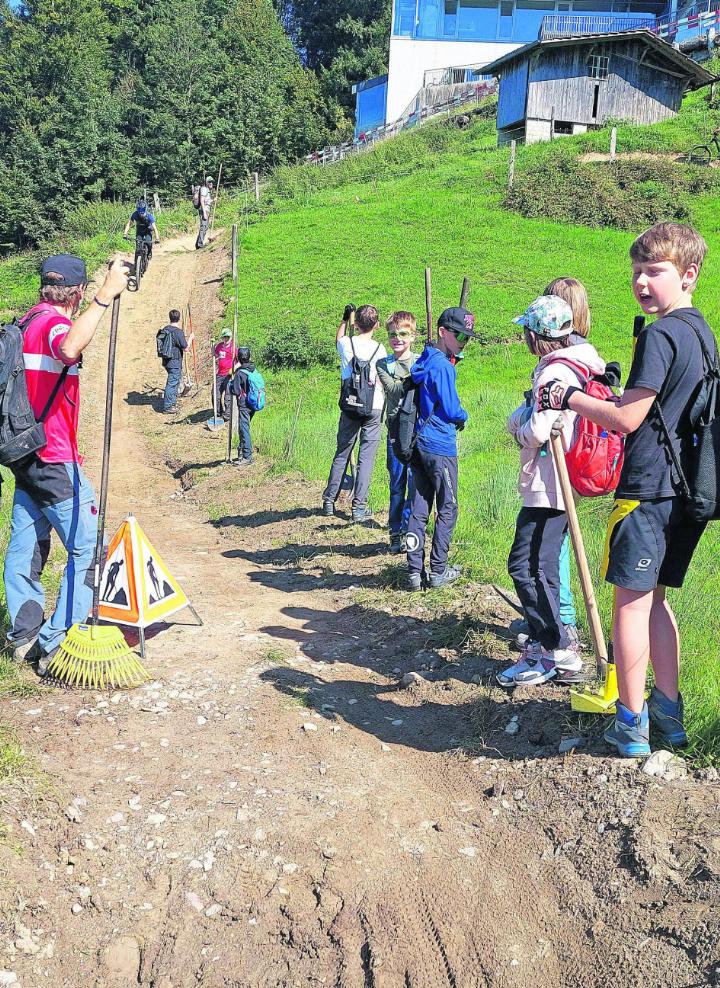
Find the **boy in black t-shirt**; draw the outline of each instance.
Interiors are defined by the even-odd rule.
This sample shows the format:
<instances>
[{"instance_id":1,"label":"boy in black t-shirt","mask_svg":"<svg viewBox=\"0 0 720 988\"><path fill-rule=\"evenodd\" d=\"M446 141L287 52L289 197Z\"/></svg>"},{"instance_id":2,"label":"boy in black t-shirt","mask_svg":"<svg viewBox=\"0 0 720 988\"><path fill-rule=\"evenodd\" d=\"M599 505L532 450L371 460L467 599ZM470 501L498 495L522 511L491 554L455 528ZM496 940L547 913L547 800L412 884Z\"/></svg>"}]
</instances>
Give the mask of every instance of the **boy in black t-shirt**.
<instances>
[{"instance_id":1,"label":"boy in black t-shirt","mask_svg":"<svg viewBox=\"0 0 720 988\"><path fill-rule=\"evenodd\" d=\"M699 311L692 306L692 296L707 249L704 239L688 225L660 222L638 237L630 249L634 293L644 313L657 318L639 334L625 393L617 403L602 402L558 381L545 385L538 399L543 408L572 409L608 430L627 433L625 460L608 528L604 567L605 579L615 586L614 648L620 698L614 722L605 730L605 739L627 758L649 754L650 724L657 738L676 747L688 742L683 725L683 701L678 691L679 639L675 618L666 597L666 587L680 587L705 526L692 520L676 490L670 459L657 424L660 407L680 461L693 440L689 414L704 374L702 350L696 331L702 336L710 353L716 353L715 338ZM650 656L656 681L646 705L644 695L647 666Z\"/></svg>"}]
</instances>

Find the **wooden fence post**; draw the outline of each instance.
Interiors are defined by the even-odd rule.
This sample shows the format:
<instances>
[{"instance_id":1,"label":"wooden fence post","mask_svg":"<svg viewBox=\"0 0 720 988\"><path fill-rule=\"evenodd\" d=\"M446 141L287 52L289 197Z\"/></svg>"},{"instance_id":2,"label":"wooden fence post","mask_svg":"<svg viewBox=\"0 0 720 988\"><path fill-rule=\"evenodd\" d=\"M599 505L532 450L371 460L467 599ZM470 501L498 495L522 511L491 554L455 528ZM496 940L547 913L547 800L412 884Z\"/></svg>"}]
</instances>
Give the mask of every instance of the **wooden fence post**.
<instances>
[{"instance_id":1,"label":"wooden fence post","mask_svg":"<svg viewBox=\"0 0 720 988\"><path fill-rule=\"evenodd\" d=\"M611 131L610 148L610 161L616 161L617 132L617 128L613 127Z\"/></svg>"},{"instance_id":2,"label":"wooden fence post","mask_svg":"<svg viewBox=\"0 0 720 988\"><path fill-rule=\"evenodd\" d=\"M260 199L260 187L259 176L258 172L253 172L254 192L256 204Z\"/></svg>"},{"instance_id":3,"label":"wooden fence post","mask_svg":"<svg viewBox=\"0 0 720 988\"><path fill-rule=\"evenodd\" d=\"M156 213L158 215L162 212L159 197L157 193L153 193L154 208Z\"/></svg>"},{"instance_id":4,"label":"wooden fence post","mask_svg":"<svg viewBox=\"0 0 720 988\"><path fill-rule=\"evenodd\" d=\"M514 181L516 154L516 139L511 141L510 157L508 181L508 187L513 189Z\"/></svg>"},{"instance_id":5,"label":"wooden fence post","mask_svg":"<svg viewBox=\"0 0 720 988\"><path fill-rule=\"evenodd\" d=\"M550 140L554 139L555 115L555 107L553 106L551 110L550 129Z\"/></svg>"}]
</instances>

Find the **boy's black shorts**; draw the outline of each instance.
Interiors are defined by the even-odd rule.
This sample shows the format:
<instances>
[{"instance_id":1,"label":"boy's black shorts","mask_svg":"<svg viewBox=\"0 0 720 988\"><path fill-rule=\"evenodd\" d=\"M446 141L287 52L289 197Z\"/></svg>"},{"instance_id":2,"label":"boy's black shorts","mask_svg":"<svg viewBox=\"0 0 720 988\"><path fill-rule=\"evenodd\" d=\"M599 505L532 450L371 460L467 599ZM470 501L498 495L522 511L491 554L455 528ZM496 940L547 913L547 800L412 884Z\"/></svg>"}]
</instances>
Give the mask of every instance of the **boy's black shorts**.
<instances>
[{"instance_id":1,"label":"boy's black shorts","mask_svg":"<svg viewBox=\"0 0 720 988\"><path fill-rule=\"evenodd\" d=\"M607 582L627 590L650 591L660 585L670 587L681 587L693 555L706 524L696 522L689 518L684 504L679 498L670 497L640 501L620 498L615 501L608 524L602 575Z\"/></svg>"}]
</instances>

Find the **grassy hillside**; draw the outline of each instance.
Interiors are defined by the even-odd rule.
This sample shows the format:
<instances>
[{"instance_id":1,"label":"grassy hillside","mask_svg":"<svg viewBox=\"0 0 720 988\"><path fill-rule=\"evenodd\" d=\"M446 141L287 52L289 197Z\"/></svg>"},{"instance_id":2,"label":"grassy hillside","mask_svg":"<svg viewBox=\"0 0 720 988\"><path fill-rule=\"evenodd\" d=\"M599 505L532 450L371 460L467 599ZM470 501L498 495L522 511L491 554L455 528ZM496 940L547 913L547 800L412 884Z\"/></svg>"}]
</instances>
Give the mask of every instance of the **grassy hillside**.
<instances>
[{"instance_id":1,"label":"grassy hillside","mask_svg":"<svg viewBox=\"0 0 720 988\"><path fill-rule=\"evenodd\" d=\"M245 232L240 260L240 337L260 350L276 337L311 341L318 362L333 359L335 329L345 301L374 302L385 318L394 308L411 308L424 320L423 267L432 266L435 315L458 300L463 275L472 279L470 302L486 345L470 345L459 373L459 389L471 420L461 438L460 488L461 512L452 555L475 578L509 584L505 568L517 507L517 452L505 429L505 418L520 399L534 364L511 320L556 276L573 275L588 287L593 317L592 340L603 355L629 368L632 319L638 311L630 290L628 251L634 233L525 219L502 208L510 152L495 147L494 124L481 121L462 134L444 125L425 127L330 169L284 170L276 178L265 205L267 214ZM270 383L270 408L255 420L260 449L282 469L300 469L313 483L312 504L329 467L337 422L337 371L318 364L308 369L275 375ZM720 690L715 672L720 651L720 616L714 604L720 589L716 560L720 545L720 527L714 525L706 535L684 590L673 595L683 634L683 685L698 756L720 756ZM652 128L619 128L618 151L678 152L688 148L714 119L702 97L693 97L678 119ZM695 300L713 326L720 323L720 218L715 195L692 199L692 218L711 246ZM520 150L517 179L542 159L609 148L609 130ZM609 502L594 500L580 505L593 572L598 573ZM387 506L384 455L379 455L370 498L374 508ZM288 424L299 408L297 439L288 456ZM609 587L600 586L600 600L607 627L611 608Z\"/></svg>"}]
</instances>

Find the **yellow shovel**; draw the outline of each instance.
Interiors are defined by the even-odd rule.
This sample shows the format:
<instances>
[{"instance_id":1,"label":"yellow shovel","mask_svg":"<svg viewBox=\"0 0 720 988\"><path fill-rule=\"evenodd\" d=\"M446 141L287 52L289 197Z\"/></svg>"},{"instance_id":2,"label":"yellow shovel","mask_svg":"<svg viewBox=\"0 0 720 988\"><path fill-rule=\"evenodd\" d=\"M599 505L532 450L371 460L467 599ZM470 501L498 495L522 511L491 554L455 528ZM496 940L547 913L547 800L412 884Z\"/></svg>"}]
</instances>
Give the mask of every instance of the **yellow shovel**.
<instances>
[{"instance_id":1,"label":"yellow shovel","mask_svg":"<svg viewBox=\"0 0 720 988\"><path fill-rule=\"evenodd\" d=\"M575 712L611 715L615 713L615 704L618 698L616 669L614 663L609 659L587 560L572 489L567 469L561 435L551 438L551 446L565 505L573 548L578 569L592 642L595 651L597 670L597 683L570 690L571 708Z\"/></svg>"}]
</instances>

